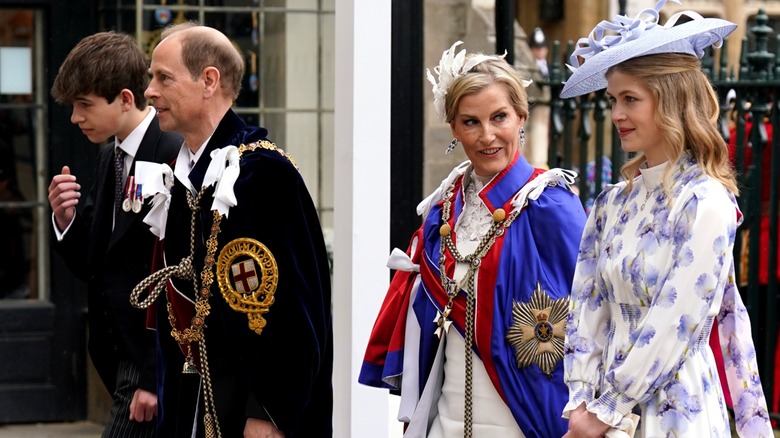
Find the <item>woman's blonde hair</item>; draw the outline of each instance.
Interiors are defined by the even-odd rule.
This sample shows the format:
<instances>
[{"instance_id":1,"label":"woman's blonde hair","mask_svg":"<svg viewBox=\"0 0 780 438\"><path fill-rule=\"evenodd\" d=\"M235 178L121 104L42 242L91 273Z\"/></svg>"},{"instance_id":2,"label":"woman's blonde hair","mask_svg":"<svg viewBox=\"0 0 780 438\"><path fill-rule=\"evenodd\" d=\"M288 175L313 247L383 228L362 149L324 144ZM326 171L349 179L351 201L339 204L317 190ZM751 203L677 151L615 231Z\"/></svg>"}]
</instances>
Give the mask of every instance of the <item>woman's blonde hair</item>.
<instances>
[{"instance_id":1,"label":"woman's blonde hair","mask_svg":"<svg viewBox=\"0 0 780 438\"><path fill-rule=\"evenodd\" d=\"M454 81L447 92L445 103L446 122L448 123L455 119L460 101L464 96L474 94L495 83L503 84L507 90L511 104L518 115L522 119L527 120L529 114L528 105L528 99L523 80L519 73L501 57L495 56L476 65L467 73ZM470 54L466 56L467 61L477 54Z\"/></svg>"},{"instance_id":2,"label":"woman's blonde hair","mask_svg":"<svg viewBox=\"0 0 780 438\"><path fill-rule=\"evenodd\" d=\"M664 140L666 158L672 163L676 162L684 151L688 151L695 159L705 174L719 181L734 194L739 195L733 168L728 158L727 145L717 129L717 121L719 113L719 105L717 96L707 77L702 73L699 61L695 56L677 53L663 53L634 58L609 68L606 73L607 79L612 72L619 72L641 80L652 93L656 101L656 109L655 120L658 125ZM638 174L638 170L645 160L644 155L640 153L621 168L621 175L627 182L627 190L631 189L634 177ZM672 167L670 166L664 176L666 190L671 189L667 183Z\"/></svg>"}]
</instances>

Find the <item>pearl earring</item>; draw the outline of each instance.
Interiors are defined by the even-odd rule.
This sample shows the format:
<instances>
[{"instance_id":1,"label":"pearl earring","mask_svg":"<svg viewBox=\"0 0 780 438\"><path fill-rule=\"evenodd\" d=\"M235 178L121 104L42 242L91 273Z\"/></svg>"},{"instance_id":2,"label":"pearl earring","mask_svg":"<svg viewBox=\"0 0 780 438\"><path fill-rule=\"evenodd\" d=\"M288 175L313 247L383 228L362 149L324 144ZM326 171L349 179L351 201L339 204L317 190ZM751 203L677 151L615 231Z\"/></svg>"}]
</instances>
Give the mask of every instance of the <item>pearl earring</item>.
<instances>
[{"instance_id":1,"label":"pearl earring","mask_svg":"<svg viewBox=\"0 0 780 438\"><path fill-rule=\"evenodd\" d=\"M521 147L523 147L525 142L525 131L524 127L521 127L520 132L520 139Z\"/></svg>"}]
</instances>

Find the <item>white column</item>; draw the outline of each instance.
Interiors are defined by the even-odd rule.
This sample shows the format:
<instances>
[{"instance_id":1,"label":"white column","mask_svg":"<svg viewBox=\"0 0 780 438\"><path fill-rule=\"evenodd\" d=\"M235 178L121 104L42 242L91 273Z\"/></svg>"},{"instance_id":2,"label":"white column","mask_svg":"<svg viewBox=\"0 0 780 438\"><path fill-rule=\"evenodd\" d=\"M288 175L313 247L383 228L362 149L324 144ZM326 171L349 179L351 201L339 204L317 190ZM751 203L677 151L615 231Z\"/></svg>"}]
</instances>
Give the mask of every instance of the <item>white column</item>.
<instances>
[{"instance_id":1,"label":"white column","mask_svg":"<svg viewBox=\"0 0 780 438\"><path fill-rule=\"evenodd\" d=\"M389 437L388 391L359 385L357 380L368 337L388 285L389 273L385 265L389 252L390 168L390 108L391 0L336 0L335 99L334 240L333 316L334 320L334 438Z\"/></svg>"}]
</instances>

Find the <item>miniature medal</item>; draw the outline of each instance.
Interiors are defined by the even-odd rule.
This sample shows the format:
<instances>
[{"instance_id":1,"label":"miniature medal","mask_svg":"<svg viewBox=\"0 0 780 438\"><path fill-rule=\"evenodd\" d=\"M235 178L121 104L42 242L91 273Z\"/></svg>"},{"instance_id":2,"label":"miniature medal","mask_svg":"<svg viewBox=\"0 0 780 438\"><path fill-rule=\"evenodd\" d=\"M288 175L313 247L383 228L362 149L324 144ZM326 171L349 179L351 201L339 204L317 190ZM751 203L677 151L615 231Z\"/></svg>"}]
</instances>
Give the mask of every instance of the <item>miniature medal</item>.
<instances>
[{"instance_id":1,"label":"miniature medal","mask_svg":"<svg viewBox=\"0 0 780 438\"><path fill-rule=\"evenodd\" d=\"M143 203L142 198L142 184L137 184L136 189L133 201L132 209L134 213L138 213L141 211Z\"/></svg>"},{"instance_id":2,"label":"miniature medal","mask_svg":"<svg viewBox=\"0 0 780 438\"><path fill-rule=\"evenodd\" d=\"M128 212L132 211L133 205L132 198L134 191L134 176L129 176L126 184L125 197L122 203L122 207L123 211Z\"/></svg>"}]
</instances>

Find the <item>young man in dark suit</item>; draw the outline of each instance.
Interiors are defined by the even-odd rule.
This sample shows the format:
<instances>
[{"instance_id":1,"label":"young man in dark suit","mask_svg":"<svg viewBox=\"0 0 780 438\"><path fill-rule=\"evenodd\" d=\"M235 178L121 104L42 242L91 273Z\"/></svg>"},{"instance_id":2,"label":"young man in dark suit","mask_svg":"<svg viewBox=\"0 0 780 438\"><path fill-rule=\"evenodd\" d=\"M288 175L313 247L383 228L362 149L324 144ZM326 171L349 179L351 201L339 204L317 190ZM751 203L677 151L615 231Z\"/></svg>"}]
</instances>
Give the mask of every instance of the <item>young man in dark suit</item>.
<instances>
[{"instance_id":1,"label":"young man in dark suit","mask_svg":"<svg viewBox=\"0 0 780 438\"><path fill-rule=\"evenodd\" d=\"M154 437L157 410L155 341L153 333L145 329L145 313L130 306L129 297L132 288L150 272L155 238L142 221L151 206L143 203L132 177L136 161L171 163L183 141L179 135L161 132L154 108L148 106L143 95L148 76L146 57L130 35L105 31L85 38L70 53L61 66L51 91L53 97L60 103L73 105L71 119L93 143L109 142L99 152L94 185L83 203L81 199L81 187L67 165L51 181L48 198L53 212L54 246L74 273L88 284L89 352L96 369L114 401L103 437Z\"/></svg>"}]
</instances>

